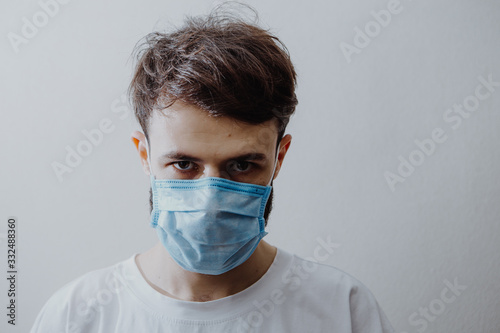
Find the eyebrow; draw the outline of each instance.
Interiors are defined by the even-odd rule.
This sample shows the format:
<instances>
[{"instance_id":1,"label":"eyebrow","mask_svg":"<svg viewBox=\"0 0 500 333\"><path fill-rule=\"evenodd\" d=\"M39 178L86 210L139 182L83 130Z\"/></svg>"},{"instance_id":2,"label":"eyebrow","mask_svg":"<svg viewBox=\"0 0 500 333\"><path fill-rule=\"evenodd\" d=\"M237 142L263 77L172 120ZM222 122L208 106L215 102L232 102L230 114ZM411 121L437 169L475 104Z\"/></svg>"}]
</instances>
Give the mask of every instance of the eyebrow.
<instances>
[{"instance_id":1,"label":"eyebrow","mask_svg":"<svg viewBox=\"0 0 500 333\"><path fill-rule=\"evenodd\" d=\"M179 160L198 162L202 162L203 160L199 158L180 152L176 151L172 151L162 155L160 158L164 159ZM261 153L248 153L236 156L227 159L230 160L242 160L259 161L263 161L267 160L266 155Z\"/></svg>"}]
</instances>

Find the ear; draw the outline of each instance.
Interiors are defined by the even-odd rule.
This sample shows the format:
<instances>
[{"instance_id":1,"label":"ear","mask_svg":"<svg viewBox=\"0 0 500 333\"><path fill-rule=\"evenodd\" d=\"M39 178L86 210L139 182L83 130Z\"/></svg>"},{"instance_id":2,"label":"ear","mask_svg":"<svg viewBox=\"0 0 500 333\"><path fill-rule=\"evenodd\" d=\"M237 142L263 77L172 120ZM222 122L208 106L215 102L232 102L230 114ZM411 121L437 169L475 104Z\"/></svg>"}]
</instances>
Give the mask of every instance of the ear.
<instances>
[{"instance_id":1,"label":"ear","mask_svg":"<svg viewBox=\"0 0 500 333\"><path fill-rule=\"evenodd\" d=\"M280 170L286 154L291 144L292 137L290 134L286 134L282 139L280 143L279 153L278 154L278 159L275 174L273 180L278 176Z\"/></svg>"},{"instance_id":2,"label":"ear","mask_svg":"<svg viewBox=\"0 0 500 333\"><path fill-rule=\"evenodd\" d=\"M131 136L131 139L139 154L139 155L144 172L148 175L150 175L150 171L148 159L148 151L147 147L146 138L144 134L142 132L138 131L134 131Z\"/></svg>"}]
</instances>

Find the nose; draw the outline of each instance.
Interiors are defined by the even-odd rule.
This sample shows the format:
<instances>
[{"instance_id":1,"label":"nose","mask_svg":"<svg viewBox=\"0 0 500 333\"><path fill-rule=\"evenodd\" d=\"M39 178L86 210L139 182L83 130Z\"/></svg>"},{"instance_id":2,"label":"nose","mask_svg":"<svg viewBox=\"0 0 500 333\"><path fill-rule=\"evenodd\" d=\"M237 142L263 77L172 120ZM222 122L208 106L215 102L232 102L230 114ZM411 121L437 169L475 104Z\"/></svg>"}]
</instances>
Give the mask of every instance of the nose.
<instances>
[{"instance_id":1,"label":"nose","mask_svg":"<svg viewBox=\"0 0 500 333\"><path fill-rule=\"evenodd\" d=\"M205 167L205 172L204 172L202 177L212 177L225 178L229 179L229 175L226 171L222 170L221 171L218 167L212 166L209 166Z\"/></svg>"}]
</instances>

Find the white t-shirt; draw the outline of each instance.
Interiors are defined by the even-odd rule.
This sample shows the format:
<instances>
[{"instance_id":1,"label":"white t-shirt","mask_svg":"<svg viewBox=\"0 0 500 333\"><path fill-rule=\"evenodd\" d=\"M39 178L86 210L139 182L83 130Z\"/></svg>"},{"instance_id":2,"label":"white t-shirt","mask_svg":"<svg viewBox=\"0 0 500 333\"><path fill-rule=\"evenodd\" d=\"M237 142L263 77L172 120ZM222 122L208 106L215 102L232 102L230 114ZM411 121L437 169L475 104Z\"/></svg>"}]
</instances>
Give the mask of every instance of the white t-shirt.
<instances>
[{"instance_id":1,"label":"white t-shirt","mask_svg":"<svg viewBox=\"0 0 500 333\"><path fill-rule=\"evenodd\" d=\"M274 333L285 332L383 333L394 332L393 328L371 292L357 279L334 267L306 260L278 248L276 256L268 271L255 283L241 292L224 298L206 302L194 302L177 300L159 293L148 284L141 274L135 262L136 253L128 259L109 267L90 272L65 285L50 298L40 312L30 333L82 333L93 332L106 333L199 332L270 332Z\"/></svg>"}]
</instances>

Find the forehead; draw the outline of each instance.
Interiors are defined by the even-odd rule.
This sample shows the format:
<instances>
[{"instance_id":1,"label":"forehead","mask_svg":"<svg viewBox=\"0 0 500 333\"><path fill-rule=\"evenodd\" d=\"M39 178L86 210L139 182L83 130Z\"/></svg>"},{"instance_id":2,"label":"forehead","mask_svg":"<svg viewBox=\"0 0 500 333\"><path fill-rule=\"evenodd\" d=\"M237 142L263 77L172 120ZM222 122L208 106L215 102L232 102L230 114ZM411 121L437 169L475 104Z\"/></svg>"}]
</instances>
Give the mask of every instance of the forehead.
<instances>
[{"instance_id":1,"label":"forehead","mask_svg":"<svg viewBox=\"0 0 500 333\"><path fill-rule=\"evenodd\" d=\"M153 112L149 123L149 135L153 151L155 147L159 149L176 149L198 154L222 154L229 151L254 152L262 152L273 151L277 141L277 129L276 120L272 119L260 124L250 124L231 118L222 116L214 117L207 112L193 105L177 102L165 110Z\"/></svg>"}]
</instances>

